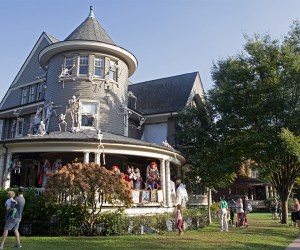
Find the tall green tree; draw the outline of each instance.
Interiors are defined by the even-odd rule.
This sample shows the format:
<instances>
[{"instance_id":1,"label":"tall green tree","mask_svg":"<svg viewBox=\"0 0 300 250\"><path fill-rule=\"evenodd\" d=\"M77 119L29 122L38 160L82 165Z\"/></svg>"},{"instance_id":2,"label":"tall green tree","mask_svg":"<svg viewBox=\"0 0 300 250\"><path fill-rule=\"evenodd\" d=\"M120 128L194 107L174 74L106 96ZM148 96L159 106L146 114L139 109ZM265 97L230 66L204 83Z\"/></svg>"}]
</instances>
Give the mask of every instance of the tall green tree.
<instances>
[{"instance_id":1,"label":"tall green tree","mask_svg":"<svg viewBox=\"0 0 300 250\"><path fill-rule=\"evenodd\" d=\"M250 158L258 165L260 176L269 180L280 196L282 203L283 223L287 223L288 217L287 202L293 188L294 182L300 171L300 166L297 154L291 150L287 143L287 135L281 128L287 129L297 138L300 134L300 76L299 63L300 59L299 48L299 41L300 27L299 22L294 22L288 34L280 40L272 39L270 35L255 35L251 37L245 36L246 42L241 52L236 55L221 59L214 63L211 71L214 84L213 88L209 91L209 101L218 117L216 123L217 129L225 131L221 136L227 137L225 142L231 146L224 147L235 153L235 163L245 158Z\"/></svg>"}]
</instances>

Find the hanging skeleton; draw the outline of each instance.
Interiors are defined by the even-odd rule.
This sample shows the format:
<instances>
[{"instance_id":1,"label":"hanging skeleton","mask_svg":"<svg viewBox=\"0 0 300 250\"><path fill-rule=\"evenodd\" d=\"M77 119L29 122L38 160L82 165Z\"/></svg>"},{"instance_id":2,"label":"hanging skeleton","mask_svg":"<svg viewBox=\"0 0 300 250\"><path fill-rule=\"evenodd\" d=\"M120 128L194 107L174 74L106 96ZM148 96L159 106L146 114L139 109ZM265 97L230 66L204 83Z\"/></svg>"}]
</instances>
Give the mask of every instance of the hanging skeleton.
<instances>
[{"instance_id":1,"label":"hanging skeleton","mask_svg":"<svg viewBox=\"0 0 300 250\"><path fill-rule=\"evenodd\" d=\"M45 135L47 133L46 128L46 127L43 121L40 121L40 123L38 127L38 131L37 134L34 135L28 134L29 137L41 137Z\"/></svg>"},{"instance_id":2,"label":"hanging skeleton","mask_svg":"<svg viewBox=\"0 0 300 250\"><path fill-rule=\"evenodd\" d=\"M139 115L138 118L139 116L139 124L137 128L135 125L128 125L131 127L135 129L141 130L142 126L145 122L146 121L146 117L143 117Z\"/></svg>"},{"instance_id":3,"label":"hanging skeleton","mask_svg":"<svg viewBox=\"0 0 300 250\"><path fill-rule=\"evenodd\" d=\"M103 150L103 165L106 165L105 159L104 146L102 142L103 137L103 133L102 135L101 130L97 130L97 140L99 140L98 149L98 154L100 154L100 146Z\"/></svg>"},{"instance_id":4,"label":"hanging skeleton","mask_svg":"<svg viewBox=\"0 0 300 250\"><path fill-rule=\"evenodd\" d=\"M72 69L73 69L75 65L73 65L70 69L66 68L65 69L62 63L62 70L59 76L57 77L59 78L58 82L60 83L62 80L63 84L63 89L64 87L64 80L63 78L67 76L71 76L72 75L68 72L72 71Z\"/></svg>"},{"instance_id":5,"label":"hanging skeleton","mask_svg":"<svg viewBox=\"0 0 300 250\"><path fill-rule=\"evenodd\" d=\"M134 98L135 100L135 110L136 108L137 97L134 95L132 91L128 91L128 97Z\"/></svg>"},{"instance_id":6,"label":"hanging skeleton","mask_svg":"<svg viewBox=\"0 0 300 250\"><path fill-rule=\"evenodd\" d=\"M22 108L18 111L19 110L15 110L14 109L13 114L17 119L13 121L12 128L11 127L12 137L14 137L14 133L16 130L17 124L21 119L19 117L20 111L21 113Z\"/></svg>"},{"instance_id":7,"label":"hanging skeleton","mask_svg":"<svg viewBox=\"0 0 300 250\"><path fill-rule=\"evenodd\" d=\"M42 113L43 109L42 107L38 107L36 113L32 118L30 122L30 124L28 132L29 133L33 132L34 135L38 130L38 127L40 123L40 122L42 119Z\"/></svg>"},{"instance_id":8,"label":"hanging skeleton","mask_svg":"<svg viewBox=\"0 0 300 250\"><path fill-rule=\"evenodd\" d=\"M76 96L73 96L71 100L68 100L69 104L69 108L67 108L67 113L70 113L72 120L72 132L73 132L80 131L81 123L79 119L80 115L80 104L79 100L81 96L81 93L78 97L77 99ZM74 124L76 121L77 125L76 131L75 131Z\"/></svg>"},{"instance_id":9,"label":"hanging skeleton","mask_svg":"<svg viewBox=\"0 0 300 250\"><path fill-rule=\"evenodd\" d=\"M46 105L45 105L43 109L44 111L45 113L46 111L46 116L43 120L43 121L46 126L46 131L48 131L49 124L50 122L50 118L53 112L54 114L55 112L55 116L58 116L56 112L55 108L60 107L62 107L62 105L56 106L55 107L54 102L51 101L51 96L50 98L50 102Z\"/></svg>"}]
</instances>

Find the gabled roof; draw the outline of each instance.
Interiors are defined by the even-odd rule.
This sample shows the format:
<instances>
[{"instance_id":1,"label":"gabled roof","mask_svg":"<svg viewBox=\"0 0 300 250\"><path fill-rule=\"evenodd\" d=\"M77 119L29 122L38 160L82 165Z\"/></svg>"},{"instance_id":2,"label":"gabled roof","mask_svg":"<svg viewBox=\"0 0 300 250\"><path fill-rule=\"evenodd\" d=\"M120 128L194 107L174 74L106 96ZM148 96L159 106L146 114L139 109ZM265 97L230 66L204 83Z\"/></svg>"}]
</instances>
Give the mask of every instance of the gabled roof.
<instances>
[{"instance_id":1,"label":"gabled roof","mask_svg":"<svg viewBox=\"0 0 300 250\"><path fill-rule=\"evenodd\" d=\"M59 42L60 41L49 34L45 32L45 33L52 42L53 43Z\"/></svg>"},{"instance_id":2,"label":"gabled roof","mask_svg":"<svg viewBox=\"0 0 300 250\"><path fill-rule=\"evenodd\" d=\"M159 79L130 85L128 87L128 91L132 91L137 98L136 106L136 110L146 115L151 114L173 112L183 109L187 104L190 95L195 82L198 72L194 72L176 76ZM129 98L128 104L129 108L134 109L134 98Z\"/></svg>"},{"instance_id":3,"label":"gabled roof","mask_svg":"<svg viewBox=\"0 0 300 250\"><path fill-rule=\"evenodd\" d=\"M65 40L65 41L74 40L84 40L97 41L115 45L115 44L95 18L93 12L93 8L91 5L91 10L90 14L86 20L77 27Z\"/></svg>"}]
</instances>

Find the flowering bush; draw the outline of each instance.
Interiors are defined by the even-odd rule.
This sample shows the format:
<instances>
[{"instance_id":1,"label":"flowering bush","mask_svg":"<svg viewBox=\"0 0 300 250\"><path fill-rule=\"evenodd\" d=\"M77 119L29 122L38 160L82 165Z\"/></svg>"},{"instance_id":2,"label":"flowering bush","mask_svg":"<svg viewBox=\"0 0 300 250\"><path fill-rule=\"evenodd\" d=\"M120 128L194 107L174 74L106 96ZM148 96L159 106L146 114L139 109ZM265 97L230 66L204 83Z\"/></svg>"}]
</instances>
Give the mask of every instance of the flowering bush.
<instances>
[{"instance_id":1,"label":"flowering bush","mask_svg":"<svg viewBox=\"0 0 300 250\"><path fill-rule=\"evenodd\" d=\"M103 204L105 200L114 206L121 208L128 207L133 204L131 191L129 183L124 180L124 176L122 173L118 174L115 174L105 168L92 162L87 164L77 163L68 164L48 178L47 184L45 188L44 198L47 202L54 203L58 202L59 197L64 197L69 201L82 204L84 214L86 218L85 221L88 227L92 228L96 219L98 218Z\"/></svg>"}]
</instances>

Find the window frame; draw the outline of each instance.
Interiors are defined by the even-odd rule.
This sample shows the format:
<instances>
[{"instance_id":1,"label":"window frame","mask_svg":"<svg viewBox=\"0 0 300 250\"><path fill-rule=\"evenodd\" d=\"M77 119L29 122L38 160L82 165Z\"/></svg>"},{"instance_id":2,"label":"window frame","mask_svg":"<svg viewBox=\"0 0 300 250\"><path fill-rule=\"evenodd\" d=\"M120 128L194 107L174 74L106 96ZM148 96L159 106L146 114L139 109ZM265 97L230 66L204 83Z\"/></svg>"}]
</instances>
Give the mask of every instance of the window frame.
<instances>
[{"instance_id":1,"label":"window frame","mask_svg":"<svg viewBox=\"0 0 300 250\"><path fill-rule=\"evenodd\" d=\"M78 76L88 76L89 74L89 55L80 55L78 58ZM81 74L80 71L81 67L87 67L87 73L85 74ZM81 57L86 57L87 59L87 64L85 65L86 64L81 64Z\"/></svg>"},{"instance_id":2,"label":"window frame","mask_svg":"<svg viewBox=\"0 0 300 250\"><path fill-rule=\"evenodd\" d=\"M28 98L29 94L28 96L29 88L27 86L23 88L22 89L22 93L21 104L24 105L28 103L28 99L30 98ZM26 95L23 94L26 93ZM25 99L25 103L24 101Z\"/></svg>"},{"instance_id":3,"label":"window frame","mask_svg":"<svg viewBox=\"0 0 300 250\"><path fill-rule=\"evenodd\" d=\"M64 62L64 66L65 70L67 68L70 70L70 68L72 68L74 64L74 57L72 56L65 56ZM72 58L72 65L67 65L67 60L68 62L67 58ZM68 72L71 77L72 75L73 69L70 71Z\"/></svg>"},{"instance_id":4,"label":"window frame","mask_svg":"<svg viewBox=\"0 0 300 250\"><path fill-rule=\"evenodd\" d=\"M80 99L80 117L77 119L80 119L81 123L81 129L85 130L86 129L92 130L96 130L96 126L97 128L99 123L100 105L100 101L84 99ZM97 107L97 110L96 111L98 115L98 117L95 122L93 127L91 126L83 126L82 123L82 116L86 114L82 112L83 107L83 103L96 103Z\"/></svg>"},{"instance_id":5,"label":"window frame","mask_svg":"<svg viewBox=\"0 0 300 250\"><path fill-rule=\"evenodd\" d=\"M17 138L18 137L22 137L24 132L24 118L19 118L16 122L16 132L15 137ZM19 130L19 122L22 122L22 132L20 135Z\"/></svg>"},{"instance_id":6,"label":"window frame","mask_svg":"<svg viewBox=\"0 0 300 250\"><path fill-rule=\"evenodd\" d=\"M94 59L94 75L95 77L104 78L105 76L105 58L103 57L99 57L95 56ZM96 68L102 68L102 76L98 75L96 75ZM96 65L96 59L100 59L102 60L102 64L104 65L100 66Z\"/></svg>"},{"instance_id":7,"label":"window frame","mask_svg":"<svg viewBox=\"0 0 300 250\"><path fill-rule=\"evenodd\" d=\"M36 90L35 89L36 85L30 85L29 88L29 103L37 101L36 100ZM34 100L32 100L32 96L34 96ZM33 92L32 90L33 88Z\"/></svg>"},{"instance_id":8,"label":"window frame","mask_svg":"<svg viewBox=\"0 0 300 250\"><path fill-rule=\"evenodd\" d=\"M113 70L112 71L112 66L113 66L117 64L117 61L111 60L110 59L109 70L109 79L114 81L117 82L117 69L115 66ZM110 76L110 72L113 72L114 74L114 78L113 80ZM113 62L113 65L112 64Z\"/></svg>"},{"instance_id":9,"label":"window frame","mask_svg":"<svg viewBox=\"0 0 300 250\"><path fill-rule=\"evenodd\" d=\"M44 85L43 87L44 84L43 83L39 83L37 84L36 95L36 101L39 101L44 99ZM40 94L41 92L42 93L42 97L40 100ZM42 90L40 93L40 86L41 86L41 90Z\"/></svg>"}]
</instances>

